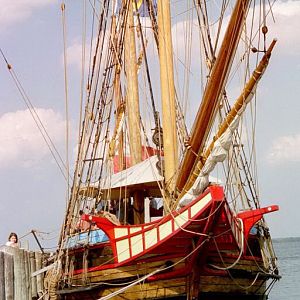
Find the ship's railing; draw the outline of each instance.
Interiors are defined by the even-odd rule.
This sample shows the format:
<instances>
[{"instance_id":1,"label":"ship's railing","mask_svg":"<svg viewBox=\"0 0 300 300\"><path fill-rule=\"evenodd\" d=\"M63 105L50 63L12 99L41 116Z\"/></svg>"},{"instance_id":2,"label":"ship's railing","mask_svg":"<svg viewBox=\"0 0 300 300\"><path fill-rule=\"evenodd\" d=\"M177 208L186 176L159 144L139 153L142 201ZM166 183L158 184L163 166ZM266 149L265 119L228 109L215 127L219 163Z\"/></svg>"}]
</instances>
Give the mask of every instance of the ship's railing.
<instances>
[{"instance_id":1,"label":"ship's railing","mask_svg":"<svg viewBox=\"0 0 300 300\"><path fill-rule=\"evenodd\" d=\"M74 234L74 235L68 237L65 244L65 249L69 249L79 247L86 244L92 245L104 242L106 242L109 240L106 234L100 229L95 229L97 230L93 230Z\"/></svg>"}]
</instances>

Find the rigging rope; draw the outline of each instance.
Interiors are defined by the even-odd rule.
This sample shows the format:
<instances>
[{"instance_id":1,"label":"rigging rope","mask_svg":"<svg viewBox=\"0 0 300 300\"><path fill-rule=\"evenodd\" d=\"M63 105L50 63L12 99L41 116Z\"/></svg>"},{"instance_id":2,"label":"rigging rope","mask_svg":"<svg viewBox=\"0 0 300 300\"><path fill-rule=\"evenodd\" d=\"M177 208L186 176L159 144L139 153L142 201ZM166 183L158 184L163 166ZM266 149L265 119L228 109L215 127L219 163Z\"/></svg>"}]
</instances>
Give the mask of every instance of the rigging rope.
<instances>
[{"instance_id":1,"label":"rigging rope","mask_svg":"<svg viewBox=\"0 0 300 300\"><path fill-rule=\"evenodd\" d=\"M61 5L62 18L63 38L63 48L64 68L64 79L65 87L64 85L65 93L65 106L66 126L65 131L66 137L66 166L67 174L69 174L69 167L70 169L69 162L69 113L68 92L68 86L67 69L67 65L66 44L66 28L65 5L63 1ZM69 194L70 188L69 175L67 179L66 194L66 206L69 199Z\"/></svg>"},{"instance_id":2,"label":"rigging rope","mask_svg":"<svg viewBox=\"0 0 300 300\"><path fill-rule=\"evenodd\" d=\"M80 103L79 120L78 137L78 141L80 140L80 136L82 128L81 129L82 124L83 110L83 102L85 73L85 68L86 48L86 29L87 25L86 14L86 0L84 0L83 3L82 25L82 46L81 65L81 74L80 93Z\"/></svg>"},{"instance_id":3,"label":"rigging rope","mask_svg":"<svg viewBox=\"0 0 300 300\"><path fill-rule=\"evenodd\" d=\"M70 174L67 173L67 169L65 164L59 152L53 142L45 127L40 118L35 108L29 98L17 76L12 66L8 61L2 49L0 48L1 54L6 64L10 74L19 92L29 111L36 125L42 136L42 137L46 144L59 169L62 175L67 182L67 177L70 177Z\"/></svg>"}]
</instances>

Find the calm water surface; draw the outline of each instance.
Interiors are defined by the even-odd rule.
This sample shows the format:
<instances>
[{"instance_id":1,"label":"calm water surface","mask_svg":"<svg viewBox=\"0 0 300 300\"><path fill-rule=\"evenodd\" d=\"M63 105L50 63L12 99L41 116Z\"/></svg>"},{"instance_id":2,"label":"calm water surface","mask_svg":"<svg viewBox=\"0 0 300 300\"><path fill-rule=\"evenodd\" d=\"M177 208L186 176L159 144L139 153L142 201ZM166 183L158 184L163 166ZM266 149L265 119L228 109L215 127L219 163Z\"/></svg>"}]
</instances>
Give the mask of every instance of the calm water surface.
<instances>
[{"instance_id":1,"label":"calm water surface","mask_svg":"<svg viewBox=\"0 0 300 300\"><path fill-rule=\"evenodd\" d=\"M277 282L272 290L269 295L269 300L300 300L300 238L286 238L282 239L277 239L273 240L274 246L279 262L279 271L282 278L279 282Z\"/></svg>"}]
</instances>

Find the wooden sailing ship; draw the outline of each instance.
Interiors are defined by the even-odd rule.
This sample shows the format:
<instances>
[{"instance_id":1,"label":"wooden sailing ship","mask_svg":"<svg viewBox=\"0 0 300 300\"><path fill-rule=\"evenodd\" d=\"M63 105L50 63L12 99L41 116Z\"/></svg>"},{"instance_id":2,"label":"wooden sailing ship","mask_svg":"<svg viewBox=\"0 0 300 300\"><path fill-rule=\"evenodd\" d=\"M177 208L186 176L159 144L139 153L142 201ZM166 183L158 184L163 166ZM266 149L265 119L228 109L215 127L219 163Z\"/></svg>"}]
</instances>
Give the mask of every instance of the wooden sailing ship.
<instances>
[{"instance_id":1,"label":"wooden sailing ship","mask_svg":"<svg viewBox=\"0 0 300 300\"><path fill-rule=\"evenodd\" d=\"M252 159L248 160L242 136L248 107L253 108L252 102L257 85L267 66L276 41L267 42L266 18L269 8L265 2L260 10L248 0L237 0L231 9L227 1L220 1L220 12L209 15L208 11L213 5L204 0L189 1L185 4L194 14L191 21L184 23L190 34L196 29L200 34L199 46L206 63L202 97L200 102L201 82L197 84L199 106L192 128L188 134L182 100L174 77L188 84L189 80L174 73L176 61L171 32L171 13L185 12L183 5L168 0L148 1L123 0L119 1L101 1L92 5L93 18L91 43L95 52L91 58L83 116L80 126L78 153L69 203L63 225L55 263L46 276L45 287L50 299L159 299L163 298L200 299L266 299L270 288L279 277L274 253L264 214L278 210L277 205L260 207L254 174L252 145L250 151ZM241 93L233 103L229 101L228 83L233 75L232 66L246 64ZM248 9L261 14L257 21L248 22ZM210 17L215 19L217 35L213 36ZM185 76L192 72L187 62L179 61L187 70ZM252 60L256 60L251 75L249 71ZM187 52L193 47L187 38ZM144 113L149 107L153 117ZM234 60L238 52L242 52L241 58ZM155 54L150 56L150 44ZM258 22L258 32L253 28ZM251 31L245 30L250 23ZM143 106L140 100L147 100Z\"/></svg>"}]
</instances>

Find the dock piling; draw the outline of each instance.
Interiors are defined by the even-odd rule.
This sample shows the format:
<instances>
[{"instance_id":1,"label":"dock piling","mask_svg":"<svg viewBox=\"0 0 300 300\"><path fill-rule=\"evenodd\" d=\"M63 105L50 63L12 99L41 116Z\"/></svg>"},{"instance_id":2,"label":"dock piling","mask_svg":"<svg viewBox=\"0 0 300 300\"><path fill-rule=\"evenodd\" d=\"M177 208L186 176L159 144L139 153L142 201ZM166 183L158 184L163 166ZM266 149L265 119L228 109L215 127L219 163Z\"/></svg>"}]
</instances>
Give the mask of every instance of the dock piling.
<instances>
[{"instance_id":1,"label":"dock piling","mask_svg":"<svg viewBox=\"0 0 300 300\"><path fill-rule=\"evenodd\" d=\"M36 276L32 276L32 273L42 268L42 254L39 252L34 252L22 249L6 246L2 246L0 249L0 300L29 300L38 299L42 293L43 287L43 273Z\"/></svg>"}]
</instances>

